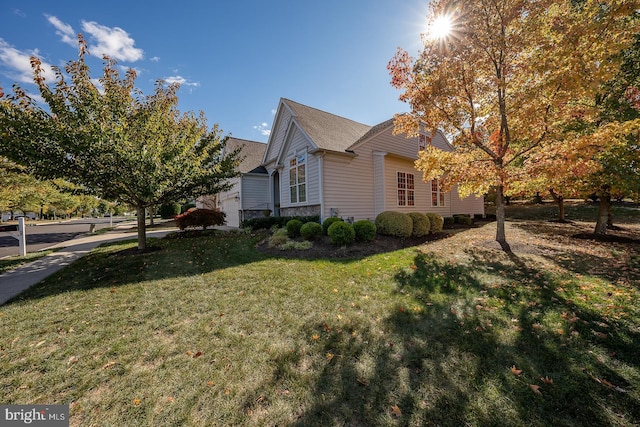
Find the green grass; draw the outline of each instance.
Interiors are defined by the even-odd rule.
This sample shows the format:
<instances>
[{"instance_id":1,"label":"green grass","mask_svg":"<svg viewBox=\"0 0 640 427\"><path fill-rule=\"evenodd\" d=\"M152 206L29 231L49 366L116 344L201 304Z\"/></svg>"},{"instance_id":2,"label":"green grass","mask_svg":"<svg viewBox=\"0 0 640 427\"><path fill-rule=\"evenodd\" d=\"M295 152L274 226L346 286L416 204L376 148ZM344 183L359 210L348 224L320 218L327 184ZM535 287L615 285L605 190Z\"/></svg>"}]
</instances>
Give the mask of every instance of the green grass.
<instances>
[{"instance_id":1,"label":"green grass","mask_svg":"<svg viewBox=\"0 0 640 427\"><path fill-rule=\"evenodd\" d=\"M0 274L19 267L23 265L41 258L53 252L53 250L46 250L37 252L29 253L24 257L18 256L13 256L1 259L0 260Z\"/></svg>"},{"instance_id":2,"label":"green grass","mask_svg":"<svg viewBox=\"0 0 640 427\"><path fill-rule=\"evenodd\" d=\"M0 309L0 393L4 404L71 404L71 425L160 425L164 426L241 425L319 426L474 425L533 426L636 425L640 423L640 289L620 276L591 275L562 259L550 264L534 258L516 258L477 249L458 262L411 248L355 260L294 260L268 257L255 250L256 237L211 235L199 238L149 241L160 250L138 255L118 255L119 250L135 247L135 242L113 244L100 248ZM640 266L636 255L628 267L636 272ZM538 395L529 385L541 386Z\"/></svg>"}]
</instances>

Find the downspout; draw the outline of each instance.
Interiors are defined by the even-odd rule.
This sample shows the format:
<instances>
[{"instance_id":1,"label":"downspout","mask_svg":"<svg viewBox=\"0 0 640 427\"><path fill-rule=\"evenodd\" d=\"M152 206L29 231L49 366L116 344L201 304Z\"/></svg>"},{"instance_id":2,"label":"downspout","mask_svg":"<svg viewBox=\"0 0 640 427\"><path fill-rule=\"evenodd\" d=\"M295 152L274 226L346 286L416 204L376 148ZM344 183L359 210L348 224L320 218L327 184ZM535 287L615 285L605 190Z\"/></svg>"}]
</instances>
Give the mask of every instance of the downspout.
<instances>
[{"instance_id":1,"label":"downspout","mask_svg":"<svg viewBox=\"0 0 640 427\"><path fill-rule=\"evenodd\" d=\"M319 188L320 208L320 222L322 223L324 220L324 200L323 177L323 159L326 152L322 152L322 153L318 158L318 163L319 171L318 175L319 179Z\"/></svg>"}]
</instances>

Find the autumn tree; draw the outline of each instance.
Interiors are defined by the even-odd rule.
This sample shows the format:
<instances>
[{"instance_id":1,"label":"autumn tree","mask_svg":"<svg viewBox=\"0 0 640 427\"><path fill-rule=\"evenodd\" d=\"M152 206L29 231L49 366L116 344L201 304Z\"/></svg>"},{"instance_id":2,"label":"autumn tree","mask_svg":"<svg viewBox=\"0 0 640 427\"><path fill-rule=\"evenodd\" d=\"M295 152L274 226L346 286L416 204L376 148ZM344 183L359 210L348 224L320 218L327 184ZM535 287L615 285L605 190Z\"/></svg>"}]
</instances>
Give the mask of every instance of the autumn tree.
<instances>
[{"instance_id":1,"label":"autumn tree","mask_svg":"<svg viewBox=\"0 0 640 427\"><path fill-rule=\"evenodd\" d=\"M636 24L628 18L638 7L637 1L610 0L606 2L591 0L574 1L530 0L435 0L430 3L429 23L448 21L450 33L442 37L427 36L423 38L424 48L415 60L401 48L388 65L393 86L403 91L399 98L411 106L410 113L396 116L395 131L413 136L420 125L441 130L452 136L455 152L443 152L432 147L420 152L416 165L425 180L439 178L445 189L457 184L461 195L484 194L492 187L496 190L497 241L508 251L504 225L504 195L509 193L515 180L524 178L521 169L524 157L534 152L547 140L560 141L558 134L568 121L577 116L596 115L595 97L598 87L619 69L616 54L629 44Z\"/></svg>"},{"instance_id":2,"label":"autumn tree","mask_svg":"<svg viewBox=\"0 0 640 427\"><path fill-rule=\"evenodd\" d=\"M85 58L88 54L86 44L80 35L78 60L68 62L63 70L55 69L55 83L46 82L40 60L35 57L31 59L35 82L45 103L45 108L31 100L19 86L15 86L13 95L0 98L1 153L28 167L32 173L48 177L61 177L104 199L128 204L136 207L138 226L138 249L146 249L145 208L167 201L196 198L202 195L216 193L228 188L227 179L237 175L238 153L221 154L226 140L217 125L208 129L204 114L182 113L178 110L177 84L165 85L163 81L157 81L153 94L144 96L134 85L136 73L131 69L122 77L114 60L104 57L104 71L97 87L93 82Z\"/></svg>"}]
</instances>

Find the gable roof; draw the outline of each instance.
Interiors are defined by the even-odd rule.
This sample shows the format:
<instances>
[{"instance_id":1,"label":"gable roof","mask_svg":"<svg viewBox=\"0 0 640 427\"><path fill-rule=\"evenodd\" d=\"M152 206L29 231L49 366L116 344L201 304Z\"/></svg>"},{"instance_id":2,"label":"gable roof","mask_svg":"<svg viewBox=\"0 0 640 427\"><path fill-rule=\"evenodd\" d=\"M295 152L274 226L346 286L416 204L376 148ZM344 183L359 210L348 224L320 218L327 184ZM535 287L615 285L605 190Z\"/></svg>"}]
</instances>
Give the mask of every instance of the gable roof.
<instances>
[{"instance_id":1,"label":"gable roof","mask_svg":"<svg viewBox=\"0 0 640 427\"><path fill-rule=\"evenodd\" d=\"M295 121L316 145L320 149L341 152L345 151L368 132L371 128L371 126L360 123L295 102L288 99L282 98L282 102L292 111Z\"/></svg>"},{"instance_id":2,"label":"gable roof","mask_svg":"<svg viewBox=\"0 0 640 427\"><path fill-rule=\"evenodd\" d=\"M247 173L252 171L260 166L267 146L267 144L259 142L229 137L226 143L226 149L230 152L235 150L241 148L240 158L241 160L238 169L240 173Z\"/></svg>"}]
</instances>

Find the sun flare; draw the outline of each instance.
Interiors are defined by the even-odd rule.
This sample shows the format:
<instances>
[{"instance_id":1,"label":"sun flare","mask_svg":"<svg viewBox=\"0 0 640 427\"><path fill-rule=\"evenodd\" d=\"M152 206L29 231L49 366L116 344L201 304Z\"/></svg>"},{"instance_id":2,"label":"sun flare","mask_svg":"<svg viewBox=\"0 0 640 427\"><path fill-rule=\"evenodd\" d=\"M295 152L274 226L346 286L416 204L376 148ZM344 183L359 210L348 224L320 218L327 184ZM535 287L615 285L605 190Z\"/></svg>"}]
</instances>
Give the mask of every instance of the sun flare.
<instances>
[{"instance_id":1,"label":"sun flare","mask_svg":"<svg viewBox=\"0 0 640 427\"><path fill-rule=\"evenodd\" d=\"M451 16L447 15L442 15L435 18L429 27L428 32L430 38L435 39L442 39L447 37L451 33L452 27L452 21Z\"/></svg>"}]
</instances>

